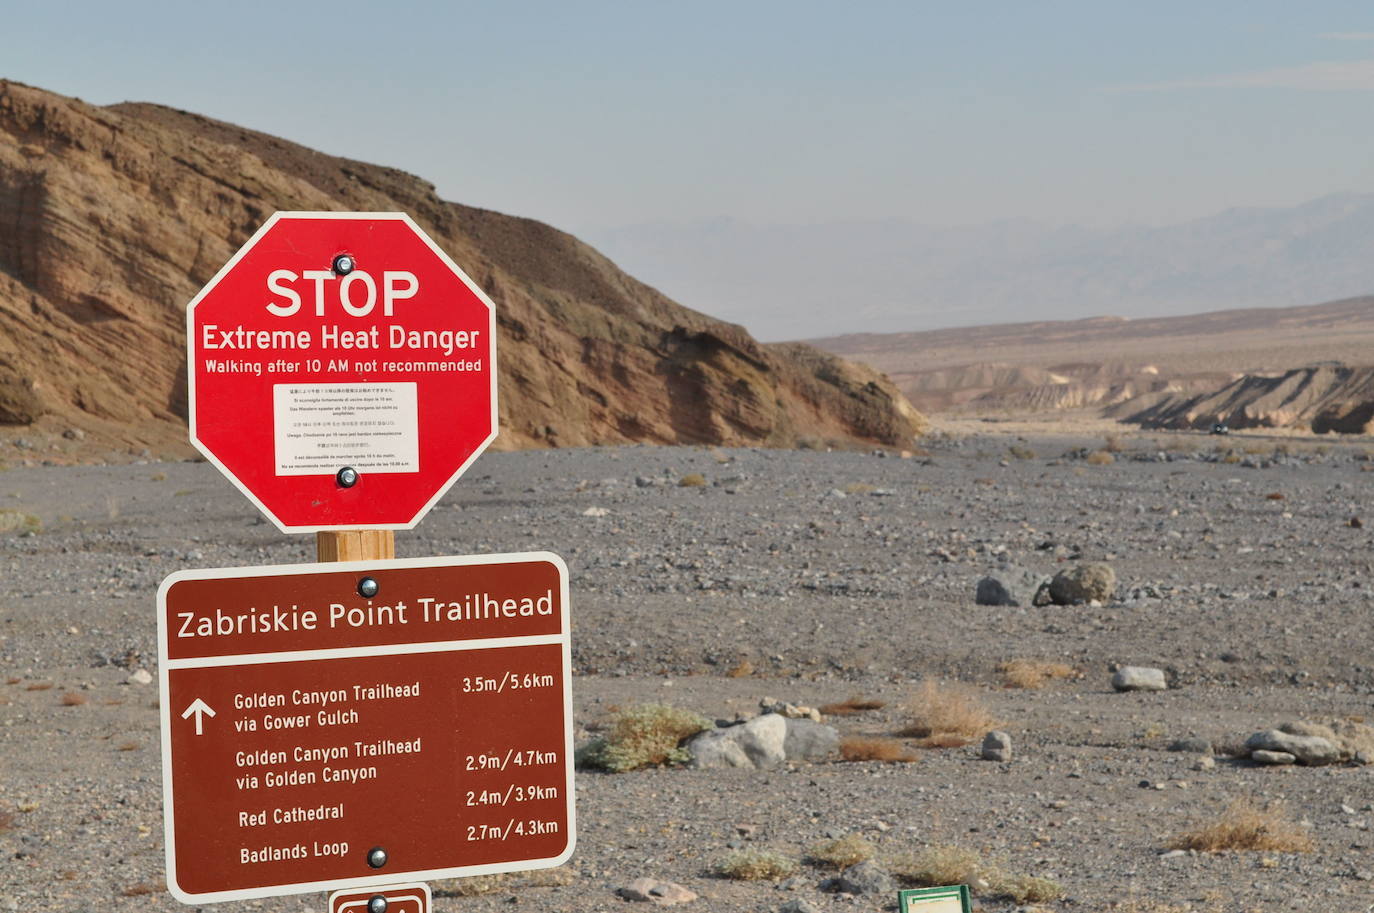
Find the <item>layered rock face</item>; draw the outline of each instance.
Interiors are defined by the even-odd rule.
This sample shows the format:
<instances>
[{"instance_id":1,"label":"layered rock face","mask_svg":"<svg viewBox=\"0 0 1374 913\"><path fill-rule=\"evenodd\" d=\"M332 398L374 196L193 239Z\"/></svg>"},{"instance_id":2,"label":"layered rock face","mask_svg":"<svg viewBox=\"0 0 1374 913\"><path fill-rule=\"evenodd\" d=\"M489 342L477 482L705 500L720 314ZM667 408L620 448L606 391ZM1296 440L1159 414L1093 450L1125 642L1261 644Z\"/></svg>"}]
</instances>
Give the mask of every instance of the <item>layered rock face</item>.
<instances>
[{"instance_id":1,"label":"layered rock face","mask_svg":"<svg viewBox=\"0 0 1374 913\"><path fill-rule=\"evenodd\" d=\"M925 428L924 418L877 372L800 344L762 345L742 329L685 308L622 272L591 247L543 223L442 201L429 183L399 171L333 157L269 136L156 105L132 104L98 107L12 82L0 82L0 424L58 423L103 446L171 447L185 438L185 305L273 211L407 211L497 303L501 447L566 446L633 442L789 446L809 440L903 445Z\"/></svg>"},{"instance_id":2,"label":"layered rock face","mask_svg":"<svg viewBox=\"0 0 1374 913\"><path fill-rule=\"evenodd\" d=\"M1246 375L1212 392L1191 396L1175 395L1151 402L1125 403L1120 418L1148 427L1182 429L1208 427L1219 422L1235 428L1295 428L1320 433L1368 434L1374 429L1374 367L1353 368L1341 365L1316 365L1288 371L1278 376Z\"/></svg>"}]
</instances>

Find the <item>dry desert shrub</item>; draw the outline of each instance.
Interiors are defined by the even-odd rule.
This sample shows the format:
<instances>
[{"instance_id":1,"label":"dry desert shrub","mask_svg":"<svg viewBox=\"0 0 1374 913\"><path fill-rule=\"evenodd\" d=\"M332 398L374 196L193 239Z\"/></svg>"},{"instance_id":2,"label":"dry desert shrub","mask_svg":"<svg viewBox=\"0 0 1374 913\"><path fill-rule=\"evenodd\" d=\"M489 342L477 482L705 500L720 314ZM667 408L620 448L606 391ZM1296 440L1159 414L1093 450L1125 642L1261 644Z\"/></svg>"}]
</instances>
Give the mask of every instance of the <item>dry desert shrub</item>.
<instances>
[{"instance_id":1,"label":"dry desert shrub","mask_svg":"<svg viewBox=\"0 0 1374 913\"><path fill-rule=\"evenodd\" d=\"M0 509L0 532L7 532L18 531L25 534L37 533L41 528L41 521L37 516L13 509Z\"/></svg>"},{"instance_id":2,"label":"dry desert shrub","mask_svg":"<svg viewBox=\"0 0 1374 913\"><path fill-rule=\"evenodd\" d=\"M77 692L67 692L62 695L61 702L62 706L80 706L85 704L89 701L86 696Z\"/></svg>"},{"instance_id":3,"label":"dry desert shrub","mask_svg":"<svg viewBox=\"0 0 1374 913\"><path fill-rule=\"evenodd\" d=\"M812 848L808 854L809 860L816 864L842 870L873 858L876 850L872 843L859 834L848 834L842 837L820 844Z\"/></svg>"},{"instance_id":4,"label":"dry desert shrub","mask_svg":"<svg viewBox=\"0 0 1374 913\"><path fill-rule=\"evenodd\" d=\"M979 853L963 847L936 844L919 851L895 854L887 862L886 868L897 878L905 884L919 886L939 886L965 884L982 877L990 882L998 880L996 870L985 862Z\"/></svg>"},{"instance_id":5,"label":"dry desert shrub","mask_svg":"<svg viewBox=\"0 0 1374 913\"><path fill-rule=\"evenodd\" d=\"M15 812L10 807L0 807L0 833L15 829L16 816Z\"/></svg>"},{"instance_id":6,"label":"dry desert shrub","mask_svg":"<svg viewBox=\"0 0 1374 913\"><path fill-rule=\"evenodd\" d=\"M1088 454L1084 460L1090 465L1099 466L1112 464L1116 461L1113 455L1105 450L1099 450Z\"/></svg>"},{"instance_id":7,"label":"dry desert shrub","mask_svg":"<svg viewBox=\"0 0 1374 913\"><path fill-rule=\"evenodd\" d=\"M690 473L680 478L678 484L679 487L704 487L707 483L703 474L699 473Z\"/></svg>"},{"instance_id":8,"label":"dry desert shrub","mask_svg":"<svg viewBox=\"0 0 1374 913\"><path fill-rule=\"evenodd\" d=\"M754 664L749 659L745 658L740 661L726 673L727 677L736 678L747 677L753 674L755 670Z\"/></svg>"},{"instance_id":9,"label":"dry desert shrub","mask_svg":"<svg viewBox=\"0 0 1374 913\"><path fill-rule=\"evenodd\" d=\"M1216 820L1178 836L1170 844L1171 848L1213 852L1236 850L1288 852L1311 852L1315 847L1313 839L1307 831L1288 817L1280 805L1262 807L1251 799L1238 799L1230 804Z\"/></svg>"},{"instance_id":10,"label":"dry desert shrub","mask_svg":"<svg viewBox=\"0 0 1374 913\"><path fill-rule=\"evenodd\" d=\"M1265 499L1273 501L1278 501L1285 500L1285 495L1280 492L1272 492L1265 495Z\"/></svg>"},{"instance_id":11,"label":"dry desert shrub","mask_svg":"<svg viewBox=\"0 0 1374 913\"><path fill-rule=\"evenodd\" d=\"M43 691L52 689L55 685L50 682L35 682L28 685L25 690L30 691Z\"/></svg>"},{"instance_id":12,"label":"dry desert shrub","mask_svg":"<svg viewBox=\"0 0 1374 913\"><path fill-rule=\"evenodd\" d=\"M123 741L115 747L117 751L125 752L138 750L141 746L138 742L130 741Z\"/></svg>"},{"instance_id":13,"label":"dry desert shrub","mask_svg":"<svg viewBox=\"0 0 1374 913\"><path fill-rule=\"evenodd\" d=\"M885 705L885 701L864 698L860 696L853 696L842 702L827 704L820 707L818 711L827 716L851 716L868 711L882 709Z\"/></svg>"},{"instance_id":14,"label":"dry desert shrub","mask_svg":"<svg viewBox=\"0 0 1374 913\"><path fill-rule=\"evenodd\" d=\"M6 679L6 685L12 685L19 684L22 680L21 678L12 676Z\"/></svg>"},{"instance_id":15,"label":"dry desert shrub","mask_svg":"<svg viewBox=\"0 0 1374 913\"><path fill-rule=\"evenodd\" d=\"M731 853L717 867L716 872L722 877L735 880L754 881L762 880L777 881L789 877L797 871L798 863L793 859L775 851L754 849L747 849Z\"/></svg>"},{"instance_id":16,"label":"dry desert shrub","mask_svg":"<svg viewBox=\"0 0 1374 913\"><path fill-rule=\"evenodd\" d=\"M856 762L863 761L904 762L913 762L918 760L918 756L914 753L901 741L893 738L852 735L842 738L840 745L840 755L846 761Z\"/></svg>"},{"instance_id":17,"label":"dry desert shrub","mask_svg":"<svg viewBox=\"0 0 1374 913\"><path fill-rule=\"evenodd\" d=\"M845 485L842 490L846 495L857 495L870 494L877 490L875 485L863 482L853 482Z\"/></svg>"},{"instance_id":18,"label":"dry desert shrub","mask_svg":"<svg viewBox=\"0 0 1374 913\"><path fill-rule=\"evenodd\" d=\"M1018 875L995 885L997 892L1008 896L1019 904L1052 902L1063 897L1066 890L1058 883L1051 879L1028 875Z\"/></svg>"},{"instance_id":19,"label":"dry desert shrub","mask_svg":"<svg viewBox=\"0 0 1374 913\"><path fill-rule=\"evenodd\" d=\"M122 896L127 897L133 897L144 896L163 893L167 890L165 882L161 879L156 880L136 883L126 887L121 892Z\"/></svg>"},{"instance_id":20,"label":"dry desert shrub","mask_svg":"<svg viewBox=\"0 0 1374 913\"><path fill-rule=\"evenodd\" d=\"M1107 434L1104 439L1104 444L1101 449L1105 452L1114 454L1122 452L1125 448L1120 436L1115 434Z\"/></svg>"},{"instance_id":21,"label":"dry desert shrub","mask_svg":"<svg viewBox=\"0 0 1374 913\"><path fill-rule=\"evenodd\" d=\"M923 682L904 707L911 721L897 735L923 738L927 747L954 747L938 743L943 738L946 743L950 737L961 738L960 745L997 727L999 721L986 709L978 695L968 688L960 685L941 685L929 679Z\"/></svg>"},{"instance_id":22,"label":"dry desert shrub","mask_svg":"<svg viewBox=\"0 0 1374 913\"><path fill-rule=\"evenodd\" d=\"M1021 689L1038 689L1051 681L1076 677L1078 673L1074 668L1066 664L1059 662L1024 659L1012 659L999 664L998 671L1002 673L1004 682L1008 688Z\"/></svg>"},{"instance_id":23,"label":"dry desert shrub","mask_svg":"<svg viewBox=\"0 0 1374 913\"><path fill-rule=\"evenodd\" d=\"M609 727L606 735L589 743L577 752L577 766L616 772L623 772L645 767L684 763L689 753L679 745L685 739L712 726L709 721L695 713L666 705L645 704L620 712Z\"/></svg>"},{"instance_id":24,"label":"dry desert shrub","mask_svg":"<svg viewBox=\"0 0 1374 913\"><path fill-rule=\"evenodd\" d=\"M1008 454L1015 459L1024 460L1034 459L1036 456L1035 452L1031 448L1013 444L1008 449Z\"/></svg>"}]
</instances>

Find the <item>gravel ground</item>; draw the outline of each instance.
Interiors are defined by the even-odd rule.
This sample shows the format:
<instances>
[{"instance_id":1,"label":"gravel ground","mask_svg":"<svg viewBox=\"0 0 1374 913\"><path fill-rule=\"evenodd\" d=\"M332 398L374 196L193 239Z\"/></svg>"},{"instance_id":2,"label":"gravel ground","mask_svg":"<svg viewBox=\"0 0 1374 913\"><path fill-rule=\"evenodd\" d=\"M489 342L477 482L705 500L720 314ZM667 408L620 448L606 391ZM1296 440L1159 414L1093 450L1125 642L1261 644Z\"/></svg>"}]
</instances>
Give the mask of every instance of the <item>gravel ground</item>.
<instances>
[{"instance_id":1,"label":"gravel ground","mask_svg":"<svg viewBox=\"0 0 1374 913\"><path fill-rule=\"evenodd\" d=\"M1055 879L1066 891L1049 909L1360 911L1374 905L1374 786L1368 766L1265 768L1219 756L1214 770L1195 770L1196 755L1165 750L1175 738L1200 735L1223 747L1288 719L1366 718L1374 683L1369 530L1354 524L1369 497L1365 445L1293 445L1288 456L1237 441L1229 463L1205 437L1179 436L1169 452L1129 437L1111 466L1083 459L1101 440L987 435L927 442L928 455L631 447L486 455L414 532L397 534L402 557L547 549L563 555L572 572L575 721L580 744L618 708L653 700L724 718L755 710L764 695L814 706L860 694L888 702L882 710L831 721L844 732L888 734L903 725L902 704L923 678L958 679L976 689L1015 742L1012 763L979 761L977 745L920 752L915 764L827 762L766 771L653 770L578 774L578 852L559 874L510 878L471 898L457 881L436 883L435 909L506 909L511 901L579 912L622 908L615 889L642 875L679 883L699 895L684 910L774 910L799 899L819 910L892 908L895 895L832 895L818 889L828 873L810 865L786 883L725 881L712 873L733 845L773 849L798 859L825 837L860 832L886 854L941 844L973 849L1012 871ZM175 569L313 561L314 538L279 534L208 464L155 462L117 466L15 468L0 475L0 507L36 517L37 531L0 534L8 584L0 613L0 841L6 885L0 910L183 909L164 891L156 686L129 682L139 668L156 673L154 590ZM1162 855L1170 839L1241 797L1281 801L1317 842L1317 852ZM1108 561L1119 576L1118 598L1105 606L1005 608L974 605L974 582L1003 559L1046 574L1081 561ZM1036 691L1004 689L996 666L1012 657L1066 662L1083 675ZM1170 680L1167 692L1115 694L1109 684L1113 663L1162 667ZM284 911L325 909L321 894L236 904ZM983 895L983 910L1011 910L1013 900ZM678 486L692 472L706 484Z\"/></svg>"}]
</instances>

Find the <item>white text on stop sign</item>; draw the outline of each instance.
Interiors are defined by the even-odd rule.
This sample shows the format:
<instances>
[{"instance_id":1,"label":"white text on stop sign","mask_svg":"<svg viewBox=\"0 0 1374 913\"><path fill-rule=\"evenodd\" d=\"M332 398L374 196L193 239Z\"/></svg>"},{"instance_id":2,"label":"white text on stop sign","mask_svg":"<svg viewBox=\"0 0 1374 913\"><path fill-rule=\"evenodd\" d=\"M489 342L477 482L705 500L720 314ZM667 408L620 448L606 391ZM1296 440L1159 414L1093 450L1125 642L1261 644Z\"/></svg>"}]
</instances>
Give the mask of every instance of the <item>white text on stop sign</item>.
<instances>
[{"instance_id":1,"label":"white text on stop sign","mask_svg":"<svg viewBox=\"0 0 1374 913\"><path fill-rule=\"evenodd\" d=\"M301 294L290 284L302 279L313 282L315 316L324 317L326 309L326 282L337 279L337 292L334 298L346 314L355 317L364 317L372 312L377 302L378 289L376 280L367 271L355 270L341 277L331 270L306 270L299 274L291 270L277 269L268 274L266 284L269 291L285 299L288 303L269 302L265 307L268 312L277 317L289 317L298 313L303 305ZM388 271L382 273L382 304L384 316L394 316L394 302L414 297L419 288L418 278L410 271Z\"/></svg>"}]
</instances>

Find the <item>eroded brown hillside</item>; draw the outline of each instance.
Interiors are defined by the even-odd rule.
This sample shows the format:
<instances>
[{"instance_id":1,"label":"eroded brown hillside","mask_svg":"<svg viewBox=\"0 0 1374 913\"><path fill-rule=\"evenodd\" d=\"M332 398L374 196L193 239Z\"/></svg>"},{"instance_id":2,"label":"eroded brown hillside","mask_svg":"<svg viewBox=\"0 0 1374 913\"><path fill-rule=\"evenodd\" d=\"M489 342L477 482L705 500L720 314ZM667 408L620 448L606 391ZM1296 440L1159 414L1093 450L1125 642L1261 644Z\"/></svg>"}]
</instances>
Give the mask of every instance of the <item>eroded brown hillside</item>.
<instances>
[{"instance_id":1,"label":"eroded brown hillside","mask_svg":"<svg viewBox=\"0 0 1374 913\"><path fill-rule=\"evenodd\" d=\"M507 447L635 442L792 445L805 438L903 444L924 428L924 420L881 374L806 346L758 344L745 330L683 307L622 272L591 247L543 223L442 201L429 183L400 171L329 156L270 136L151 104L99 106L0 80L0 423L69 431L90 454L102 448L176 448L185 441L184 314L189 299L274 210L408 211L497 302L500 338L501 444Z\"/></svg>"}]
</instances>

